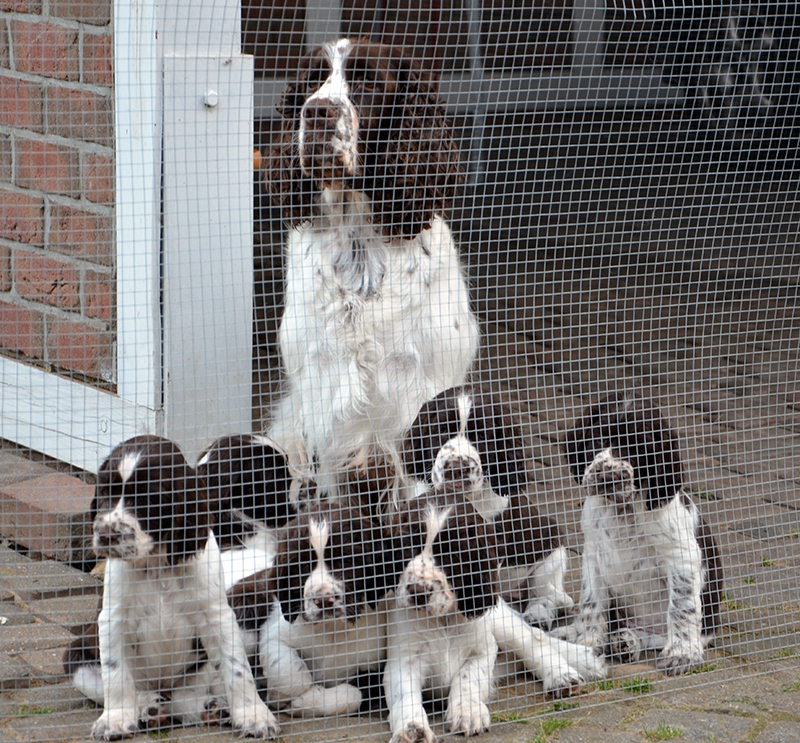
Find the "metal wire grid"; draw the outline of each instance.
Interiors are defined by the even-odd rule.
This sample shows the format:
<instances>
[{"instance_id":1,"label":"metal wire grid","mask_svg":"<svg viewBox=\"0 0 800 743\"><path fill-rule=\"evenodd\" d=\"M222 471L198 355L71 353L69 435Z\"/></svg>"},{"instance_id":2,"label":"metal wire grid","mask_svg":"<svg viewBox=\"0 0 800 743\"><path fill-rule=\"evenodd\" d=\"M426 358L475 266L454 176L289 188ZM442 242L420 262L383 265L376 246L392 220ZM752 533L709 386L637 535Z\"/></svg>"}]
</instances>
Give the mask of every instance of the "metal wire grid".
<instances>
[{"instance_id":1,"label":"metal wire grid","mask_svg":"<svg viewBox=\"0 0 800 743\"><path fill-rule=\"evenodd\" d=\"M798 348L795 166L798 24L790 4L604 4L581 0L571 3L481 4L394 7L380 2L319 7L292 4L242 7L242 49L255 57L255 145L263 151L275 136L274 104L298 58L321 41L357 35L402 45L438 77L468 178L450 215L482 330L481 350L471 376L506 399L522 426L536 505L559 525L573 554L566 588L578 600L583 493L567 468L562 449L563 435L585 406L617 391L636 392L653 398L678 435L692 498L717 535L725 570L723 630L701 671L678 683L657 672L652 655L638 664L611 664L608 677L572 700L553 701L529 675L516 674L498 685L491 707L494 726L645 694L670 693L796 663L798 524L794 461L798 453L794 407ZM83 578L59 562L43 562L20 528L8 531L3 555L14 563L14 616L36 617L29 636L41 633L48 648L44 660L29 650L7 654L43 691L29 694L28 712L68 709L69 735L85 736L96 713L69 694L53 658L90 610L82 604ZM238 399L251 397L254 429L266 422L282 387L276 333L282 307L284 225L255 172L253 388L246 377L231 383ZM13 176L3 190L16 198L42 194L52 235L57 207L86 207L87 198L19 180L24 142L48 138L28 135L13 120L0 131L11 144ZM381 714L301 722L282 717L285 737L299 739L389 738ZM37 298L23 293L23 259L47 254L47 244L25 248L17 232L2 235L8 270L1 299L17 311L36 309ZM4 357L97 387L121 382L26 353L27 332L17 316ZM215 347L221 333L191 298L191 288L175 311L205 346ZM175 197L183 230L202 220L202 208L180 189ZM162 301L166 283L125 294L129 306ZM61 583L52 595L21 590L33 573ZM2 9L13 50L15 26L30 21L22 10ZM13 55L6 66L23 82L34 78ZM140 188L122 176L117 162L117 198ZM92 39L81 20L59 26L77 30L84 51ZM67 558L80 571L92 567L91 553L79 559L80 545ZM224 259L195 280L208 283L226 270ZM78 145L81 167L104 150ZM60 465L61 471L93 484L92 474ZM4 452L20 453L13 441L27 442L5 432ZM119 288L130 268L112 264ZM36 729L20 726L15 734L37 739ZM203 143L180 142L178 150L202 150ZM92 261L74 263L85 278ZM186 25L187 43L202 43ZM183 253L179 266L191 266L192 257ZM72 310L55 307L59 320ZM203 396L190 388L190 402Z\"/></svg>"}]
</instances>

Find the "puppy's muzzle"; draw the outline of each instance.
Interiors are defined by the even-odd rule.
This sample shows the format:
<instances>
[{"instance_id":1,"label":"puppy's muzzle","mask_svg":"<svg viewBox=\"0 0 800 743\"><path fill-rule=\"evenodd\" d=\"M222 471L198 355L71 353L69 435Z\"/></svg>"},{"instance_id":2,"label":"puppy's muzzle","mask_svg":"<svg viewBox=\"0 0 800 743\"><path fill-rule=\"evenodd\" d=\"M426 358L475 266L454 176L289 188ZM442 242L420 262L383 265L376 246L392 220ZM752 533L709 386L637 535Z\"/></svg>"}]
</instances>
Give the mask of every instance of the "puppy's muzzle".
<instances>
[{"instance_id":1,"label":"puppy's muzzle","mask_svg":"<svg viewBox=\"0 0 800 743\"><path fill-rule=\"evenodd\" d=\"M419 609L425 608L433 592L433 586L428 583L413 582L407 585L406 589L407 599L409 606Z\"/></svg>"}]
</instances>

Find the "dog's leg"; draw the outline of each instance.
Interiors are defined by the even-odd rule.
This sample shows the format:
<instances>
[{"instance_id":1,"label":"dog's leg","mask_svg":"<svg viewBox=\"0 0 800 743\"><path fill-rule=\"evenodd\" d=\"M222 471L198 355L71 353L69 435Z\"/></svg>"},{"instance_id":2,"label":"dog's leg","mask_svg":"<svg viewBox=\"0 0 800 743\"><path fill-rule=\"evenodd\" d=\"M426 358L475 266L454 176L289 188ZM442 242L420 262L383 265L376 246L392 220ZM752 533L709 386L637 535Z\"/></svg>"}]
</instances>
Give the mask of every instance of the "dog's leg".
<instances>
[{"instance_id":1,"label":"dog's leg","mask_svg":"<svg viewBox=\"0 0 800 743\"><path fill-rule=\"evenodd\" d=\"M696 537L698 515L693 503L685 504L683 494L679 493L674 499L660 509L657 518L661 539L658 552L665 565L669 594L669 604L667 618L668 637L666 645L658 658L658 666L669 675L680 675L702 665L704 654L701 634L702 612L701 600L703 571L701 553Z\"/></svg>"},{"instance_id":2,"label":"dog's leg","mask_svg":"<svg viewBox=\"0 0 800 743\"><path fill-rule=\"evenodd\" d=\"M386 698L389 709L389 722L392 732L390 743L435 743L436 737L430 728L427 716L422 703L422 691L425 671L420 656L412 651L403 651L394 655L387 662L384 673L384 685Z\"/></svg>"},{"instance_id":3,"label":"dog's leg","mask_svg":"<svg viewBox=\"0 0 800 743\"><path fill-rule=\"evenodd\" d=\"M478 637L479 652L467 659L452 679L445 720L450 726L451 733L472 736L489 729L491 719L487 705L493 684L494 671L498 652L496 642L488 626L483 620L479 620L476 629L482 636Z\"/></svg>"},{"instance_id":4,"label":"dog's leg","mask_svg":"<svg viewBox=\"0 0 800 743\"><path fill-rule=\"evenodd\" d=\"M362 692L352 684L344 683L333 687L324 687L318 684L310 687L304 693L293 699L289 706L281 710L289 714L300 717L308 717L338 715L352 715L358 713L362 702Z\"/></svg>"},{"instance_id":5,"label":"dog's leg","mask_svg":"<svg viewBox=\"0 0 800 743\"><path fill-rule=\"evenodd\" d=\"M259 697L234 612L229 605L224 588L223 572L218 548L212 531L202 557L197 564L198 601L202 607L202 624L198 629L211 666L219 671L220 683L224 686L231 717L231 724L244 735L270 739L278 736L280 728L276 718Z\"/></svg>"},{"instance_id":6,"label":"dog's leg","mask_svg":"<svg viewBox=\"0 0 800 743\"><path fill-rule=\"evenodd\" d=\"M103 607L98 618L98 640L101 663L104 711L92 727L92 738L99 740L112 740L132 735L139 729L139 713L136 688L129 656L130 648L126 646L122 589L134 579L123 560L109 559L106 568L104 578Z\"/></svg>"},{"instance_id":7,"label":"dog's leg","mask_svg":"<svg viewBox=\"0 0 800 743\"><path fill-rule=\"evenodd\" d=\"M522 616L530 623L549 629L555 619L560 612L571 609L574 605L574 601L566 592L564 588L565 575L568 567L568 553L566 548L562 546L553 550L540 564L536 565L529 578L529 584L531 588L531 598Z\"/></svg>"},{"instance_id":8,"label":"dog's leg","mask_svg":"<svg viewBox=\"0 0 800 743\"><path fill-rule=\"evenodd\" d=\"M605 677L604 660L595 654L593 648L556 639L537 628L531 626L502 600L486 616L500 650L510 652L525 665L526 669L542 680L546 692L558 696L571 695L589 680Z\"/></svg>"},{"instance_id":9,"label":"dog's leg","mask_svg":"<svg viewBox=\"0 0 800 743\"><path fill-rule=\"evenodd\" d=\"M259 659L266 683L269 703L274 707L281 707L302 696L314 686L314 679L304 660L291 644L292 626L282 615L280 607L277 603L271 609L269 618L262 628L259 641Z\"/></svg>"}]
</instances>

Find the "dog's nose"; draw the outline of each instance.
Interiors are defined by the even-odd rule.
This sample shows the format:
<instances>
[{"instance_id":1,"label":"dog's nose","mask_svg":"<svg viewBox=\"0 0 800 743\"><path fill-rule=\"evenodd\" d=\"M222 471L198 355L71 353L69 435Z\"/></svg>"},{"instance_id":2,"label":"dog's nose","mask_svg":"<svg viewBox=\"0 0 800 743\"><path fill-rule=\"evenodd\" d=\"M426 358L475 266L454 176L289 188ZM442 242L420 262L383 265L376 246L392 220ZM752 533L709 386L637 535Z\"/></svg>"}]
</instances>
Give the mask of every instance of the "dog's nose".
<instances>
[{"instance_id":1,"label":"dog's nose","mask_svg":"<svg viewBox=\"0 0 800 743\"><path fill-rule=\"evenodd\" d=\"M111 544L115 537L118 537L118 532L107 525L98 527L94 526L94 535L95 543L99 546L107 546Z\"/></svg>"},{"instance_id":2,"label":"dog's nose","mask_svg":"<svg viewBox=\"0 0 800 743\"><path fill-rule=\"evenodd\" d=\"M417 607L422 607L426 605L429 597L432 592L431 586L425 583L410 583L407 587L407 592L410 602Z\"/></svg>"},{"instance_id":3,"label":"dog's nose","mask_svg":"<svg viewBox=\"0 0 800 743\"><path fill-rule=\"evenodd\" d=\"M325 595L321 596L314 597L314 603L317 608L323 611L331 609L336 605L336 597L332 595Z\"/></svg>"},{"instance_id":4,"label":"dog's nose","mask_svg":"<svg viewBox=\"0 0 800 743\"><path fill-rule=\"evenodd\" d=\"M339 116L339 107L333 102L327 99L321 98L308 101L303 108L302 116L306 125L312 129L324 130L328 128L336 122Z\"/></svg>"}]
</instances>

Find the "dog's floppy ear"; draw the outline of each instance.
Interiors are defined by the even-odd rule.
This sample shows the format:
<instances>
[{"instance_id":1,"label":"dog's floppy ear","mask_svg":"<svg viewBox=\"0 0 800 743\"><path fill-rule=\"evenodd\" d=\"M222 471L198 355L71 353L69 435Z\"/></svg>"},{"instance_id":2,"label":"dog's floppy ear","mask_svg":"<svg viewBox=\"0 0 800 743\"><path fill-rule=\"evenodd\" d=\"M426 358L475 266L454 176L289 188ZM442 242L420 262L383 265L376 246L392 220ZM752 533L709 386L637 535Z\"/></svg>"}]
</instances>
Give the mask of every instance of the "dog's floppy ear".
<instances>
[{"instance_id":1,"label":"dog's floppy ear","mask_svg":"<svg viewBox=\"0 0 800 743\"><path fill-rule=\"evenodd\" d=\"M309 541L308 517L303 515L290 522L280 540L275 561L268 572L267 581L269 596L279 601L285 619L290 622L294 621L302 614L304 585L316 565L316 557Z\"/></svg>"},{"instance_id":2,"label":"dog's floppy ear","mask_svg":"<svg viewBox=\"0 0 800 743\"><path fill-rule=\"evenodd\" d=\"M439 564L445 571L456 593L459 611L467 618L477 617L494 606L498 597L498 567L493 527L482 519L467 502L456 505L434 543L434 554Z\"/></svg>"},{"instance_id":3,"label":"dog's floppy ear","mask_svg":"<svg viewBox=\"0 0 800 743\"><path fill-rule=\"evenodd\" d=\"M296 139L299 123L300 112L308 94L311 80L320 76L324 58L323 48L319 48L302 59L294 79L288 83L282 94L277 110L281 116L281 130L263 161L261 175L274 203L281 208L283 217L290 226L295 227L314 216L313 203L317 188L314 179L304 174L301 168Z\"/></svg>"},{"instance_id":4,"label":"dog's floppy ear","mask_svg":"<svg viewBox=\"0 0 800 743\"><path fill-rule=\"evenodd\" d=\"M399 47L383 47L377 53L389 55L392 69L397 79L394 108L388 128L383 156L368 167L364 175L364 190L372 197L373 221L387 237L414 238L430 226L435 214L445 215L463 182L459 153L445 115L444 107L438 95L438 85L419 64Z\"/></svg>"}]
</instances>

